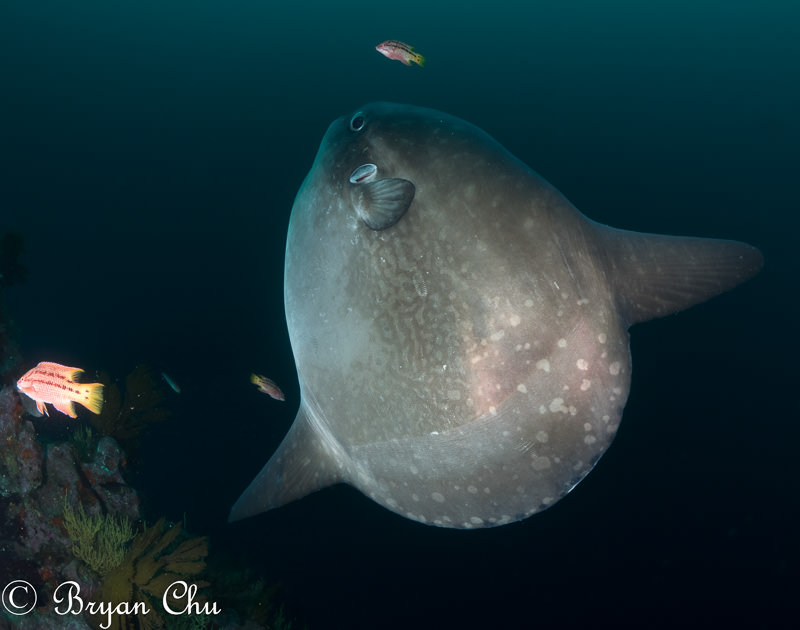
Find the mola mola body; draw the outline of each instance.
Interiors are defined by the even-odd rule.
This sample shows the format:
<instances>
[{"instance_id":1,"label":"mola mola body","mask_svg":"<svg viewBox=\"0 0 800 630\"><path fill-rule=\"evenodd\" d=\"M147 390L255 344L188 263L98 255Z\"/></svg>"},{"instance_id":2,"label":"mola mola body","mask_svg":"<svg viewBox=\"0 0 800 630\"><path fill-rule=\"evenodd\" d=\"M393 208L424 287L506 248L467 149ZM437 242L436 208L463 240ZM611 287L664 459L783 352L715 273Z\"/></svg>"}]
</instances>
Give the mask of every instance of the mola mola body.
<instances>
[{"instance_id":1,"label":"mola mola body","mask_svg":"<svg viewBox=\"0 0 800 630\"><path fill-rule=\"evenodd\" d=\"M289 226L285 273L285 311L300 383L301 401L295 422L280 447L230 511L234 521L284 504L328 485L344 481L395 513L428 524L458 528L490 527L521 520L556 503L588 473L613 440L628 395L631 370L628 328L634 323L673 313L727 290L757 273L763 261L758 250L740 242L643 234L609 228L587 219L562 195L480 129L462 120L430 109L376 102L332 123L296 199Z\"/></svg>"}]
</instances>

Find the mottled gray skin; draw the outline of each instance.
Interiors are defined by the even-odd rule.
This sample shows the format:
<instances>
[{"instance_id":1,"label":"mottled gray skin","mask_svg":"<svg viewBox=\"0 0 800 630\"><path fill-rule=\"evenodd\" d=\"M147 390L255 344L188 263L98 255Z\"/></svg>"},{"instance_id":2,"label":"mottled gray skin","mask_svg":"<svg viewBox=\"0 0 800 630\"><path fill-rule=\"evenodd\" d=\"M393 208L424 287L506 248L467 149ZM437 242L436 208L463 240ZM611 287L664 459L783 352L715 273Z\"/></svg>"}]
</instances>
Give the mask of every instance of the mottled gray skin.
<instances>
[{"instance_id":1,"label":"mottled gray skin","mask_svg":"<svg viewBox=\"0 0 800 630\"><path fill-rule=\"evenodd\" d=\"M423 523L456 528L490 527L521 520L556 503L588 473L613 440L629 390L631 369L627 328L633 323L673 312L726 290L757 272L762 260L756 249L736 242L643 235L604 227L585 218L562 195L478 128L444 113L415 107L377 102L332 123L293 207L286 251L285 300L288 327L299 375L302 405L283 444L232 509L232 521L284 504L331 483L347 482L392 511ZM373 211L363 193L365 184L349 181L354 169L369 162L377 166L376 181L394 177L413 183L413 199L394 225L372 229L364 222Z\"/></svg>"}]
</instances>

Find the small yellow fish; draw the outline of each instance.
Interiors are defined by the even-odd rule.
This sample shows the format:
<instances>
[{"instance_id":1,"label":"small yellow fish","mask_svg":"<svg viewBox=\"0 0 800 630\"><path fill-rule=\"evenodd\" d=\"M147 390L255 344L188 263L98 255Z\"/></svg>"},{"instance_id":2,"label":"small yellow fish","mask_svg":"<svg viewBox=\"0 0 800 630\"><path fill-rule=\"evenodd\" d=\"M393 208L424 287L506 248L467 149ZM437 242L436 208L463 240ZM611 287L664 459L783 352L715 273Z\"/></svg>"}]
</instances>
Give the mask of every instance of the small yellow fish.
<instances>
[{"instance_id":1,"label":"small yellow fish","mask_svg":"<svg viewBox=\"0 0 800 630\"><path fill-rule=\"evenodd\" d=\"M73 403L77 402L96 414L100 414L103 403L103 383L78 383L75 379L76 375L84 371L79 368L69 367L50 362L40 362L37 366L25 373L17 382L17 387L20 392L35 401L37 410L45 415L49 415L45 404L52 404L56 409L72 418L77 417Z\"/></svg>"},{"instance_id":2,"label":"small yellow fish","mask_svg":"<svg viewBox=\"0 0 800 630\"><path fill-rule=\"evenodd\" d=\"M425 65L425 57L418 53L414 52L413 47L403 42L395 40L387 40L376 46L376 50L388 58L393 60L397 60L405 65L410 66L412 61L421 67Z\"/></svg>"},{"instance_id":3,"label":"small yellow fish","mask_svg":"<svg viewBox=\"0 0 800 630\"><path fill-rule=\"evenodd\" d=\"M253 373L250 378L251 383L257 385L260 392L267 394L274 399L281 401L285 400L284 394L274 381L263 376Z\"/></svg>"}]
</instances>

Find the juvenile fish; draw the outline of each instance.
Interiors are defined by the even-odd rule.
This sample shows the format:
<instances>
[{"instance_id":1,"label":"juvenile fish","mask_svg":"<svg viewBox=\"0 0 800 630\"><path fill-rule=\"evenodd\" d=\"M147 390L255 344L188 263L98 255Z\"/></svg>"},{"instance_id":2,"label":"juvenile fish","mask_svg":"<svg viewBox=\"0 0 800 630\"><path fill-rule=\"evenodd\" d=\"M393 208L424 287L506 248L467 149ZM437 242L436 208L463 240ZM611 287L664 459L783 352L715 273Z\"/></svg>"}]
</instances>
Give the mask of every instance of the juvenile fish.
<instances>
[{"instance_id":1,"label":"juvenile fish","mask_svg":"<svg viewBox=\"0 0 800 630\"><path fill-rule=\"evenodd\" d=\"M395 40L387 40L376 46L376 50L388 58L393 60L397 60L408 66L413 62L422 67L425 65L425 57L419 53L415 53L413 47L403 42Z\"/></svg>"},{"instance_id":2,"label":"juvenile fish","mask_svg":"<svg viewBox=\"0 0 800 630\"><path fill-rule=\"evenodd\" d=\"M253 373L250 378L251 383L257 385L260 392L267 394L274 399L281 401L285 400L284 394L274 381L263 376Z\"/></svg>"},{"instance_id":3,"label":"juvenile fish","mask_svg":"<svg viewBox=\"0 0 800 630\"><path fill-rule=\"evenodd\" d=\"M49 415L45 404L52 404L56 409L72 418L77 417L73 403L79 403L95 414L100 414L103 403L103 383L80 383L75 380L76 376L84 371L80 368L70 367L50 362L40 362L37 366L25 373L17 382L17 388L21 393L35 401L37 410L45 415Z\"/></svg>"}]
</instances>

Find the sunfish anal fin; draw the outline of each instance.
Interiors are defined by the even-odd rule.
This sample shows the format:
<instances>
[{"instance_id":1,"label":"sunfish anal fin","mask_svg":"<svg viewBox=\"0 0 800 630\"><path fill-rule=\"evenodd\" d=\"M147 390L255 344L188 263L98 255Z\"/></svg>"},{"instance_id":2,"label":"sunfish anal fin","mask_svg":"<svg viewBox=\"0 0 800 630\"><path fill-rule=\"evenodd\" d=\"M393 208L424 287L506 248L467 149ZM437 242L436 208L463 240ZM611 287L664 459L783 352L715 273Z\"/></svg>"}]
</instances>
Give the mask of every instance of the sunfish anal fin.
<instances>
[{"instance_id":1,"label":"sunfish anal fin","mask_svg":"<svg viewBox=\"0 0 800 630\"><path fill-rule=\"evenodd\" d=\"M301 404L297 416L288 433L275 453L235 503L229 515L228 522L234 522L286 504L328 486L344 481L341 469L313 427L308 417L305 404Z\"/></svg>"}]
</instances>

